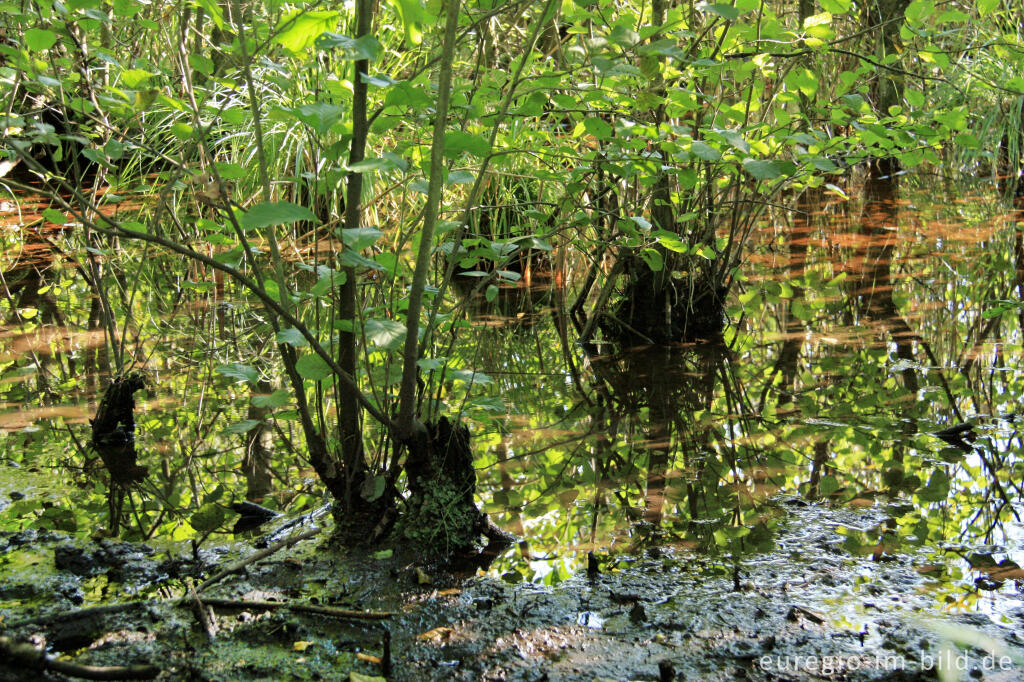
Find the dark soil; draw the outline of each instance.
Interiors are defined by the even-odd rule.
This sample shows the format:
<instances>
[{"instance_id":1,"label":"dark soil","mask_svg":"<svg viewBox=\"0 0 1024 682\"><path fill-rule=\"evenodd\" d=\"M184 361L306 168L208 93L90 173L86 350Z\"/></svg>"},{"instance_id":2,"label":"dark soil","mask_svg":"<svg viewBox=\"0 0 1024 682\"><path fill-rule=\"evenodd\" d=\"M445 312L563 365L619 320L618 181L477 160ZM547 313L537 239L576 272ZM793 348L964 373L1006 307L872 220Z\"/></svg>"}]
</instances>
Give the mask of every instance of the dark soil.
<instances>
[{"instance_id":1,"label":"dark soil","mask_svg":"<svg viewBox=\"0 0 1024 682\"><path fill-rule=\"evenodd\" d=\"M559 586L511 585L486 575L462 578L424 568L397 548L377 553L337 550L314 538L273 555L203 592L203 598L273 601L395 612L383 622L338 618L295 611L216 607L209 637L187 601L177 605L188 576L207 577L230 560L253 551L251 543L200 551L197 559L187 550L156 550L114 542L79 542L57 533L24 532L0 537L0 561L4 561L0 610L5 635L17 641L32 641L77 662L98 665L152 664L169 680L345 679L382 675L386 639L390 639L391 680L904 680L937 679L934 664L946 650L955 679L1016 680L1024 678L1024 609L1002 614L1000 624L982 612L954 613L941 610L928 577L916 569L914 555L897 555L878 561L845 552L841 529L875 527L886 521L885 509L849 511L779 501L791 519L778 536L775 551L734 561L670 548L652 548L639 555L596 555L597 573L583 571ZM23 680L30 671L0 660L0 680ZM67 680L56 673L30 673L34 679Z\"/></svg>"}]
</instances>

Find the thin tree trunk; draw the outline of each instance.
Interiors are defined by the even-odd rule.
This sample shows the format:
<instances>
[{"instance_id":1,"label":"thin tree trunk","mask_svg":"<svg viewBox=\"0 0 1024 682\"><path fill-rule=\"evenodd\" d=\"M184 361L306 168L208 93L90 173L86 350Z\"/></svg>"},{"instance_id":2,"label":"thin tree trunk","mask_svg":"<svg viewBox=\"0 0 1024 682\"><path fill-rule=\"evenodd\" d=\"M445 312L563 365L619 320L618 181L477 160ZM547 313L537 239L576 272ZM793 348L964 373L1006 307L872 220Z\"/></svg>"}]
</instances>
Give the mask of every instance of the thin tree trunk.
<instances>
[{"instance_id":1,"label":"thin tree trunk","mask_svg":"<svg viewBox=\"0 0 1024 682\"><path fill-rule=\"evenodd\" d=\"M360 484L365 471L360 423L361 410L355 396L343 399L339 407L339 427L342 450L342 461L345 473L345 506L349 509L354 489ZM361 77L369 71L369 60L357 60L354 65L352 117L353 133L349 157L350 166L364 159L367 133L367 85ZM350 172L346 179L346 194L344 224L345 229L360 228L362 183L362 173ZM356 273L353 267L342 267L346 279L340 288L337 313L340 319L355 322L357 303ZM354 378L357 378L355 327L339 332L338 365ZM371 32L373 6L370 0L356 0L357 37L361 38Z\"/></svg>"}]
</instances>

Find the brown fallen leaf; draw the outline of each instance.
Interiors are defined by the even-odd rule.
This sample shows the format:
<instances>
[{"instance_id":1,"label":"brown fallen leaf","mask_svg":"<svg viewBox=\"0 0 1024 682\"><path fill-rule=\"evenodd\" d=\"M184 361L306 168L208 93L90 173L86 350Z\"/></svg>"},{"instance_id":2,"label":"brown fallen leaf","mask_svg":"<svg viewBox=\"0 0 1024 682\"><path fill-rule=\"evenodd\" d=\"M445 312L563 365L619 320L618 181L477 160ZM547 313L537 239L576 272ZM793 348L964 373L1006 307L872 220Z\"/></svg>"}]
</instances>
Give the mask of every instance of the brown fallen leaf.
<instances>
[{"instance_id":1,"label":"brown fallen leaf","mask_svg":"<svg viewBox=\"0 0 1024 682\"><path fill-rule=\"evenodd\" d=\"M449 640L454 633L454 629L450 627L440 626L423 633L417 635L417 639L424 641L442 642Z\"/></svg>"},{"instance_id":2,"label":"brown fallen leaf","mask_svg":"<svg viewBox=\"0 0 1024 682\"><path fill-rule=\"evenodd\" d=\"M381 658L371 655L360 652L357 652L356 656L358 660L374 664L381 664Z\"/></svg>"}]
</instances>

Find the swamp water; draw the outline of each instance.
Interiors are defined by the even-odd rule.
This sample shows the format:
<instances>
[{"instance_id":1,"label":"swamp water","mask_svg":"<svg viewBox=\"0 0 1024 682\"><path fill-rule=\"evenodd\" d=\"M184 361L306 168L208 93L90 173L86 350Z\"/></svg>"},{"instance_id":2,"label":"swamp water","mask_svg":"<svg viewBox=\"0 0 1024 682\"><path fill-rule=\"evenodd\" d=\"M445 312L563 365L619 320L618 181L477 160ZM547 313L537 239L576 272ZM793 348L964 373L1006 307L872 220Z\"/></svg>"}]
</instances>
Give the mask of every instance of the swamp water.
<instances>
[{"instance_id":1,"label":"swamp water","mask_svg":"<svg viewBox=\"0 0 1024 682\"><path fill-rule=\"evenodd\" d=\"M1018 216L986 187L941 187L938 178L905 176L898 196L887 186L846 188L852 199L825 192L763 223L729 297L724 342L653 349L580 348L567 315L571 292L540 290L480 306L452 352L479 374L460 374L444 397L450 414L462 409L473 434L480 501L495 523L523 539L478 576L459 579L413 566L394 553L326 553L311 538L213 586L203 597L297 601L395 613L380 624L253 608L218 611L204 634L192 612L169 601L231 560L252 553L254 539L215 534L191 549L195 509L244 497L247 480L237 464L244 456L248 390L203 388L218 352L228 358L232 335L251 324L202 272L190 279L207 298L170 308L140 286L135 305L155 312L137 331L140 363L156 380L139 403L136 446L157 481L150 496L131 496L133 523L121 537L147 543L128 545L102 537L108 501L100 472L84 466L73 437L84 444L101 380L79 378L101 349L74 267L53 257L19 269L30 240L12 237L4 278L17 269L31 281L10 291L2 371L4 447L0 483L0 628L95 665L152 664L172 679L346 679L352 671L397 679L1024 679L1024 539L1020 411L1024 264ZM309 470L279 468L266 500L292 518L322 506L319 488ZM72 610L128 601L138 606L108 613ZM284 414L273 448L293 434ZM0 676L19 680L22 671L0 664Z\"/></svg>"}]
</instances>

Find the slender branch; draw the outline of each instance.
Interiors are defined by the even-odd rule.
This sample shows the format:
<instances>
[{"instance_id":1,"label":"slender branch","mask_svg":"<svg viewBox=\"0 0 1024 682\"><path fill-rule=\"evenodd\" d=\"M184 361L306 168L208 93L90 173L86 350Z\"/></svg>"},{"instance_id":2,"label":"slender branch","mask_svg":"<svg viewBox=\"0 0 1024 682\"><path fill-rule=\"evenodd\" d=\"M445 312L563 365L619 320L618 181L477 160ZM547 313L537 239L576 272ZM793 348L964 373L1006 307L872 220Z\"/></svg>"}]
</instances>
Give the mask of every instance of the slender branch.
<instances>
[{"instance_id":1,"label":"slender branch","mask_svg":"<svg viewBox=\"0 0 1024 682\"><path fill-rule=\"evenodd\" d=\"M438 98L434 123L428 190L422 229L407 311L406 336L403 357L403 372L399 398L399 410L398 433L399 440L407 440L412 436L415 416L419 321L431 255L443 184L445 133L450 100L454 55L460 0L445 0L446 19L438 81Z\"/></svg>"}]
</instances>

